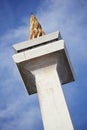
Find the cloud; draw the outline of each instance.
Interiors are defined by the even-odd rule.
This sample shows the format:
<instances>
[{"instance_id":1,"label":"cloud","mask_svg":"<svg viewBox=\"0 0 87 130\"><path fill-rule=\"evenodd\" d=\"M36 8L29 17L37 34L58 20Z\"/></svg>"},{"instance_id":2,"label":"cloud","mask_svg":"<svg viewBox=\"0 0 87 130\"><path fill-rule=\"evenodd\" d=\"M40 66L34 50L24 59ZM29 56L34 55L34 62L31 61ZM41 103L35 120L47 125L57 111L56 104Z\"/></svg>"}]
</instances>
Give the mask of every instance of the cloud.
<instances>
[{"instance_id":1,"label":"cloud","mask_svg":"<svg viewBox=\"0 0 87 130\"><path fill-rule=\"evenodd\" d=\"M0 84L0 97L1 95L0 102L0 129L3 130L20 130L18 129L25 130L29 129L33 130L36 126L36 129L39 129L41 125L39 127L39 123L41 122L41 118L39 108L38 100L36 95L29 96L27 92L24 87L23 83L16 67L12 58L12 53L13 53L10 47L5 47L6 51L1 54L0 60L2 61L0 65ZM37 121L36 119L37 116Z\"/></svg>"},{"instance_id":2,"label":"cloud","mask_svg":"<svg viewBox=\"0 0 87 130\"><path fill-rule=\"evenodd\" d=\"M31 101L26 96L24 97L21 95L20 99L18 96L18 100L17 100L13 103L10 104L7 109L0 111L1 112L0 115L0 120L2 120L2 123L1 121L0 123L1 129L2 130L6 130L13 129L11 130L19 129L24 130L25 128L25 130L29 129L29 128L33 130L33 127L34 129L36 125L37 126L39 120L39 123L41 119L40 116L39 110L37 106L39 105L35 104L37 105L31 104L34 103L36 101L37 103L36 97L34 98L33 96L33 99L31 98L30 97ZM4 124L2 126L1 123ZM36 119L37 116L37 121Z\"/></svg>"},{"instance_id":3,"label":"cloud","mask_svg":"<svg viewBox=\"0 0 87 130\"><path fill-rule=\"evenodd\" d=\"M44 31L47 33L51 33L55 31L60 31L62 36L64 39L68 49L68 51L71 57L72 60L73 58L73 62L77 62L75 61L78 60L81 62L83 60L83 56L87 62L87 57L85 57L87 49L86 46L87 37L86 36L87 31L85 27L85 23L84 23L87 19L86 14L87 10L86 8L86 4L83 5L81 0L79 4L78 5L78 0L77 2L74 0L75 1L66 0L60 1L62 0L54 0L56 1L51 0L50 1L46 1L46 3L44 3L43 8L41 6L38 10L37 17L38 17L40 21L43 26ZM77 56L80 55L80 58ZM84 10L83 8L84 5ZM45 8L45 12L44 10ZM74 54L73 52L74 50Z\"/></svg>"},{"instance_id":4,"label":"cloud","mask_svg":"<svg viewBox=\"0 0 87 130\"><path fill-rule=\"evenodd\" d=\"M0 38L0 62L1 60L0 69L0 76L1 80L0 93L1 97L0 102L2 102L0 105L0 120L3 120L0 124L1 130L20 130L18 129L25 130L29 129L31 130L35 130L39 129L43 129L42 125L40 126L41 121L41 117L39 112L39 108L37 96L35 95L29 96L27 95L23 85L17 69L12 58L13 52L14 54L12 47L13 44L18 43L22 41L26 41L28 38L29 28L27 23L26 22L27 17L23 16L22 21L25 23L17 28L14 28L10 30L6 33ZM59 30L61 33L63 38L64 38L69 54L70 58L74 67L74 69L77 73L78 70L81 75L79 67L80 68L85 64L87 64L87 59L86 55L87 49L86 45L87 37L86 35L87 33L85 22L87 20L86 11L87 11L85 1L84 2L80 0L80 4L74 0L70 1L71 0L62 0L64 1L58 0L45 0L42 4L38 9L36 15L40 22L43 27L44 31L48 34ZM74 103L73 96L76 98L78 94L78 89L74 88L76 87L71 87L71 89L66 87L68 89L64 90L66 95L67 101L72 102L71 106L74 107ZM70 100L67 99L68 95L70 98ZM67 94L69 90L70 92L71 93ZM79 90L80 91L83 89Z\"/></svg>"},{"instance_id":5,"label":"cloud","mask_svg":"<svg viewBox=\"0 0 87 130\"><path fill-rule=\"evenodd\" d=\"M34 123L36 127L37 123L36 125L36 119L35 117L37 116L37 119L40 120L40 117L38 112L39 110L37 103L38 104L37 100L36 95L30 96L29 98L27 91L25 91L23 84L20 77L17 69L12 58L13 52L12 45L18 42L18 41L20 42L26 40L27 40L29 34L28 33L28 29L27 25L19 27L16 29L9 30L9 32L3 35L0 39L1 46L0 49L0 62L1 60L0 69L0 78L3 80L0 80L0 94L2 98L0 100L0 129L3 130L12 130L19 129L23 130L26 129L26 130L30 127L32 130L31 126L32 128ZM38 114L38 116L36 115Z\"/></svg>"}]
</instances>

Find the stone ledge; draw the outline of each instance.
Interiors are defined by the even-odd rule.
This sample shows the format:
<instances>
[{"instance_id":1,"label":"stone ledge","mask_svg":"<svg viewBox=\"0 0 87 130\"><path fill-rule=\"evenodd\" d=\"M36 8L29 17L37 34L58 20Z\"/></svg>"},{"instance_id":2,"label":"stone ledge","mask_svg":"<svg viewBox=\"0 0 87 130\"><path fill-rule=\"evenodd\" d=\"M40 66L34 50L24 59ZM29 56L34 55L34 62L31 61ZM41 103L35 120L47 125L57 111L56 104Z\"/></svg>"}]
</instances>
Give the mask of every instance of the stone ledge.
<instances>
[{"instance_id":1,"label":"stone ledge","mask_svg":"<svg viewBox=\"0 0 87 130\"><path fill-rule=\"evenodd\" d=\"M14 54L13 57L14 61L17 63L18 63L28 60L38 57L51 53L56 52L54 51L58 51L64 49L64 40L61 40L47 44L44 45L43 43L43 46L39 46L35 48L30 49L19 53Z\"/></svg>"},{"instance_id":2,"label":"stone ledge","mask_svg":"<svg viewBox=\"0 0 87 130\"><path fill-rule=\"evenodd\" d=\"M59 33L58 31L47 35L42 36L34 39L23 42L13 45L13 49L14 49L16 53L18 53L27 49L33 48L34 47L38 45L42 45L41 44L50 42L60 40L61 39L60 32Z\"/></svg>"},{"instance_id":3,"label":"stone ledge","mask_svg":"<svg viewBox=\"0 0 87 130\"><path fill-rule=\"evenodd\" d=\"M69 57L67 53L67 50L65 46L64 40L58 39L58 37L59 33L57 32L55 33L49 34L47 37L46 35L36 39L21 43L14 45L14 46L16 50L17 53L13 55L13 58L16 64L21 75L22 79L29 94L32 94L37 92L36 87L35 78L33 74L31 73L34 71L40 69L57 64L57 68L56 69L60 79L61 84L70 83L68 82L74 81L74 77L72 67L70 62ZM21 52L17 52L19 49L20 51ZM48 37L47 38L47 39L44 38ZM22 52L21 50L22 48Z\"/></svg>"}]
</instances>

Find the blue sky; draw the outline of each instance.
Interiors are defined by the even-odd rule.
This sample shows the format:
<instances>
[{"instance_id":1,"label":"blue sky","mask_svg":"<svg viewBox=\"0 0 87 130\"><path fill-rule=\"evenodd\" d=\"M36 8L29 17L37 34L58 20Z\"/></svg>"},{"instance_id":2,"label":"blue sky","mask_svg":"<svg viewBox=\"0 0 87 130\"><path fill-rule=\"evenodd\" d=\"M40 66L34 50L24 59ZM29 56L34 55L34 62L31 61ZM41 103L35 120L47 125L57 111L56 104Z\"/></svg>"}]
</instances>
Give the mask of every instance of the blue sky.
<instances>
[{"instance_id":1,"label":"blue sky","mask_svg":"<svg viewBox=\"0 0 87 130\"><path fill-rule=\"evenodd\" d=\"M75 130L87 130L87 55L87 42L87 1L85 0L43 0L45 1L39 0L5 0L1 0L0 3L0 130L20 130L18 129L25 130L43 130L43 126L42 122L37 94L35 94L31 96L28 95L22 82L19 74L15 64L12 58L12 56L14 53L12 46L13 44L28 40L29 30L29 21L30 13L33 12L39 20L46 34L51 33L56 31L60 31L62 36L65 41L66 45L71 61L75 74L75 82L70 83L65 85L63 85L63 90L66 100L70 113Z\"/></svg>"}]
</instances>

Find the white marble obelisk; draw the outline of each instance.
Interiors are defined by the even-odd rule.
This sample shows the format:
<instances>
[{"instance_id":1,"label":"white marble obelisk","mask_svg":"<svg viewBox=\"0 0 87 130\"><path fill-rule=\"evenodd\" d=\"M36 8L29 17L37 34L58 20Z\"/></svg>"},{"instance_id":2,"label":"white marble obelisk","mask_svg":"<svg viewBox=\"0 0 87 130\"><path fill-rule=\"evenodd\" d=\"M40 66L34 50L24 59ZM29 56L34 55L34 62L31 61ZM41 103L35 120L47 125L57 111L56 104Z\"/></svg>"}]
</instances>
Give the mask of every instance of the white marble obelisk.
<instances>
[{"instance_id":1,"label":"white marble obelisk","mask_svg":"<svg viewBox=\"0 0 87 130\"><path fill-rule=\"evenodd\" d=\"M60 34L59 32L55 32L55 33L43 36L27 42L14 45L13 48L15 49L16 53L17 54L14 54L13 58L17 65L19 71L21 75L27 90L29 94L38 93L38 95L40 106L42 117L43 122L44 126L44 130L74 130L70 116L67 106L62 89L62 84L64 84L73 81L74 79L71 66L66 50L64 42L65 41L61 39Z\"/></svg>"}]
</instances>

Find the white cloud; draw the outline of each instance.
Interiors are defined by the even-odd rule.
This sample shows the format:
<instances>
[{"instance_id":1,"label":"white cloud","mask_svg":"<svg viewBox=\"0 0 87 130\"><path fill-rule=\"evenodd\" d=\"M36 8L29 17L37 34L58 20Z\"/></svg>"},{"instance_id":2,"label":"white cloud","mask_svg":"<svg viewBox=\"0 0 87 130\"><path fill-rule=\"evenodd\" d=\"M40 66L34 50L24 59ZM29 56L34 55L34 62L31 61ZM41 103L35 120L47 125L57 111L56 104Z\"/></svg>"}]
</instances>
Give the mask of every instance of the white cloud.
<instances>
[{"instance_id":1,"label":"white cloud","mask_svg":"<svg viewBox=\"0 0 87 130\"><path fill-rule=\"evenodd\" d=\"M29 31L27 30L29 30L27 25L23 26L21 26L15 29L8 30L10 31L8 32L1 37L0 40L2 47L5 46L5 47L9 46L13 44L15 44L15 40L17 43L17 39L19 43L20 42L24 40L25 40L25 37L27 41L28 37L29 34L28 33Z\"/></svg>"},{"instance_id":2,"label":"white cloud","mask_svg":"<svg viewBox=\"0 0 87 130\"><path fill-rule=\"evenodd\" d=\"M18 42L24 41L28 39L28 35L29 29L27 25L24 26L22 26L16 29L9 30L9 32L2 37L0 39L1 46L0 49L0 62L1 60L0 69L1 78L0 85L1 89L0 94L2 97L2 98L0 101L2 102L0 106L1 106L0 110L0 119L3 123L0 122L0 128L3 130L12 130L19 129L23 130L25 129L27 130L29 128L33 130L33 124L36 124L36 117L37 115L37 119L40 120L39 114L40 114L38 105L33 105L35 104L34 102L38 103L37 102L37 99L35 95L29 97L27 91L25 91L24 86L17 69L15 64L12 58L13 53L12 45ZM3 108L5 109L1 109L1 108L5 107ZM27 111L26 109L27 107ZM6 121L3 121L4 120Z\"/></svg>"},{"instance_id":3,"label":"white cloud","mask_svg":"<svg viewBox=\"0 0 87 130\"><path fill-rule=\"evenodd\" d=\"M87 50L86 45L87 38L86 37L87 31L85 27L84 23L86 19L86 7L84 3L84 7L83 9L81 3L79 4L73 0L74 1L66 0L62 0L64 1L58 0L52 0L48 1L46 0L46 4L45 2L42 9L42 7L38 9L38 11L37 16L40 21L40 22L43 26L44 31L47 33L50 33L59 30L65 41L69 52L73 59L73 62L77 62L75 61L78 60L78 55L80 55L80 57L79 61L81 62L83 59L84 56L86 59L87 61L87 57L85 57L86 53ZM80 2L82 2L81 0ZM74 54L73 52L74 50Z\"/></svg>"},{"instance_id":4,"label":"white cloud","mask_svg":"<svg viewBox=\"0 0 87 130\"><path fill-rule=\"evenodd\" d=\"M39 120L38 113L39 115L38 109L39 111L38 106L34 106L33 102L37 99L36 98L35 96L31 97L25 96L22 87L24 86L20 86L21 79L20 79L16 66L15 67L14 62L12 59L13 52L12 47L13 44L23 41L27 40L28 38L29 29L28 24L26 24L26 19L24 16L22 20L24 20L25 21L25 25L23 25L15 29L9 30L9 32L4 35L4 36L0 38L0 62L1 60L0 69L1 67L0 72L4 74L5 72L7 76L8 77L2 80L0 84L7 87L3 87L2 90L3 90L1 94L6 93L7 93L8 98L10 101L7 100L7 106L5 110L0 110L0 118L14 117L15 119L12 123L10 127L9 128L9 124L5 124L5 126L3 126L3 130L13 129L14 130L13 126L18 125L17 129L24 129L23 126L25 127L26 124L30 126L31 126L31 130L36 129L32 127L34 126L33 125L36 121L36 116ZM68 51L73 62L73 64L77 64L83 62L85 58L87 61L87 57L85 57L87 49L86 45L87 37L86 38L87 31L85 27L82 23L84 22L86 14L86 8L82 9L75 9L79 11L78 12L72 11L72 5L74 8L75 1L66 0L60 1L62 0L46 0L38 10L36 15L40 22L43 27L44 31L47 33L51 33L58 30L60 31L67 45ZM25 107L25 110L28 106L30 110L25 111L24 109L24 113L21 113ZM18 91L22 91L20 93L16 92ZM32 104L31 107L28 105ZM18 117L19 113L21 115ZM12 98L12 100L9 99ZM14 93L13 95L11 94Z\"/></svg>"}]
</instances>

